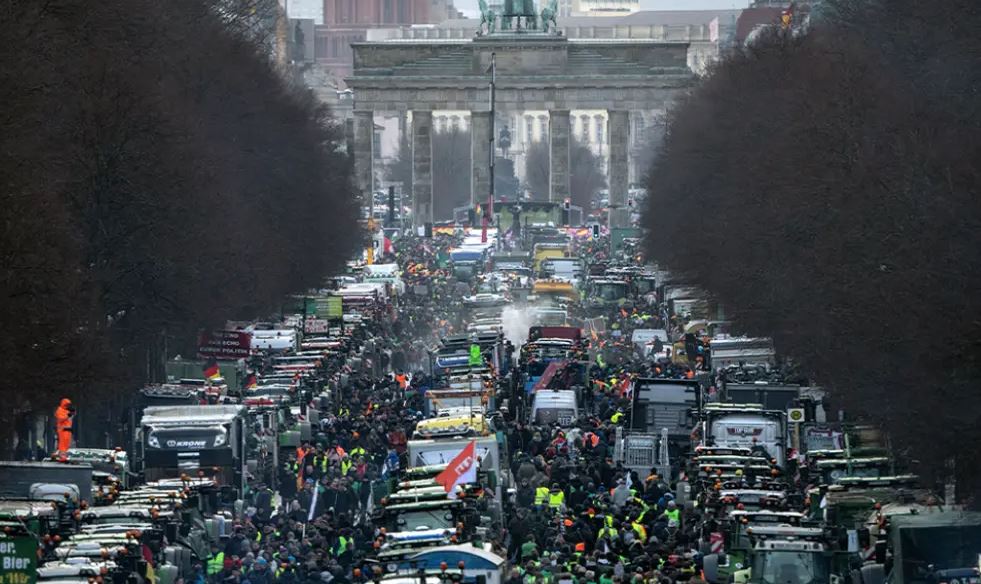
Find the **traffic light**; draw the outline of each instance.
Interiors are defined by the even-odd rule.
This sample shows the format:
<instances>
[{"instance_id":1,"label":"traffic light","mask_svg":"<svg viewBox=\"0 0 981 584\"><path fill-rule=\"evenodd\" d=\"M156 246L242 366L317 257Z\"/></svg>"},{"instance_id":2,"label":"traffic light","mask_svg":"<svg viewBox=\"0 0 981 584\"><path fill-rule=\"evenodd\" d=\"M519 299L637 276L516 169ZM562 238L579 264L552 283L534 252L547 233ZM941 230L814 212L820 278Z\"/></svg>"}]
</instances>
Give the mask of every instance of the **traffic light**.
<instances>
[{"instance_id":1,"label":"traffic light","mask_svg":"<svg viewBox=\"0 0 981 584\"><path fill-rule=\"evenodd\" d=\"M592 227L592 236L594 239L600 237L600 225L598 224L593 224Z\"/></svg>"}]
</instances>

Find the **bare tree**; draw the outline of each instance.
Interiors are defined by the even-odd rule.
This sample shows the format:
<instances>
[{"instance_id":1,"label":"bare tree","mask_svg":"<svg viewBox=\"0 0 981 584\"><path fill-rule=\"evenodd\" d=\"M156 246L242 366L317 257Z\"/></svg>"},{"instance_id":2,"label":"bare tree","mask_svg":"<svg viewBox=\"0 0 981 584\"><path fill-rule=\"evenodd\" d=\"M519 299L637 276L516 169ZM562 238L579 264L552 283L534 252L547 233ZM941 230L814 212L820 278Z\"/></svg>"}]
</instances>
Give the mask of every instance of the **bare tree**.
<instances>
[{"instance_id":1,"label":"bare tree","mask_svg":"<svg viewBox=\"0 0 981 584\"><path fill-rule=\"evenodd\" d=\"M432 133L432 172L434 207L434 216L437 221L452 219L454 208L470 205L471 195L471 178L470 133L455 127ZM411 192L412 178L412 157L410 136L406 133L400 138L399 149L394 159L386 168L386 175L389 180L400 181L404 184L404 192Z\"/></svg>"},{"instance_id":2,"label":"bare tree","mask_svg":"<svg viewBox=\"0 0 981 584\"><path fill-rule=\"evenodd\" d=\"M438 221L452 218L454 208L468 206L471 200L471 137L470 132L453 127L446 130L434 133L432 138L433 160L433 182L434 216Z\"/></svg>"},{"instance_id":3,"label":"bare tree","mask_svg":"<svg viewBox=\"0 0 981 584\"><path fill-rule=\"evenodd\" d=\"M8 3L0 15L0 153L0 213L5 228L0 235L1 328L0 348L10 362L0 387L10 406L0 412L0 424L14 412L30 408L48 410L61 393L96 401L99 395L128 396L146 371L147 356L165 331L182 354L193 353L196 331L231 318L248 318L268 313L287 294L321 284L323 276L341 267L358 239L357 212L348 159L339 148L341 135L331 117L306 91L283 80L269 59L269 50L239 29L211 3L192 1L109 0L93 4L78 0L41 3Z\"/></svg>"},{"instance_id":4,"label":"bare tree","mask_svg":"<svg viewBox=\"0 0 981 584\"><path fill-rule=\"evenodd\" d=\"M592 200L599 191L606 187L607 182L602 170L601 160L586 144L574 137L570 146L570 195L572 204L588 209ZM550 161L549 146L546 141L533 142L526 154L526 188L531 191L533 200L548 200L549 193Z\"/></svg>"},{"instance_id":5,"label":"bare tree","mask_svg":"<svg viewBox=\"0 0 981 584\"><path fill-rule=\"evenodd\" d=\"M981 13L967 0L952 0L926 6L912 0L889 2L828 2L805 36L774 31L722 63L673 113L664 147L650 169L650 202L644 213L650 255L719 296L729 312L749 333L772 335L782 351L792 356L853 415L884 425L909 458L922 461L920 471L940 471L948 456L956 458L961 486L978 492L981 468L974 443L981 437L980 413L971 407L981 372L978 289L981 275L975 268L981 246L978 205L981 113L977 95L981 72L969 61L981 48L977 31ZM708 227L692 231L692 217Z\"/></svg>"}]
</instances>

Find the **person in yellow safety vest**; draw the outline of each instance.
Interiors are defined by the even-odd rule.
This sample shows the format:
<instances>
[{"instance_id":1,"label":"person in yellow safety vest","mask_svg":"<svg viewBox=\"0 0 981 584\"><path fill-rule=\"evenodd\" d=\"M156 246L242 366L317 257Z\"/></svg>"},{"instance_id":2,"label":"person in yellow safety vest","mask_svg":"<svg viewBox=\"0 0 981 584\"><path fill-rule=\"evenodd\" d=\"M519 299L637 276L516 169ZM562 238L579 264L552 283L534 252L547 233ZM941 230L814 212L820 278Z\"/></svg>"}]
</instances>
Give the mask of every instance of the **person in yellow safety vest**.
<instances>
[{"instance_id":1,"label":"person in yellow safety vest","mask_svg":"<svg viewBox=\"0 0 981 584\"><path fill-rule=\"evenodd\" d=\"M610 418L611 423L616 424L620 424L623 419L625 415L622 408L616 411Z\"/></svg>"},{"instance_id":2,"label":"person in yellow safety vest","mask_svg":"<svg viewBox=\"0 0 981 584\"><path fill-rule=\"evenodd\" d=\"M544 485L541 485L535 489L535 494L534 505L539 506L544 505L546 501L550 496L550 492L548 487Z\"/></svg>"},{"instance_id":3,"label":"person in yellow safety vest","mask_svg":"<svg viewBox=\"0 0 981 584\"><path fill-rule=\"evenodd\" d=\"M363 447L359 446L354 446L348 453L351 458L356 458L359 456L367 456L366 451Z\"/></svg>"},{"instance_id":4,"label":"person in yellow safety vest","mask_svg":"<svg viewBox=\"0 0 981 584\"><path fill-rule=\"evenodd\" d=\"M680 512L674 499L667 502L667 508L662 515L664 517L668 520L668 527L679 527L681 517Z\"/></svg>"},{"instance_id":5,"label":"person in yellow safety vest","mask_svg":"<svg viewBox=\"0 0 981 584\"><path fill-rule=\"evenodd\" d=\"M206 574L209 576L220 573L224 567L224 552L219 550L217 546L212 545L213 553L212 557L207 561L206 568Z\"/></svg>"},{"instance_id":6,"label":"person in yellow safety vest","mask_svg":"<svg viewBox=\"0 0 981 584\"><path fill-rule=\"evenodd\" d=\"M277 580L282 580L285 573L288 572L295 572L295 568L293 564L292 556L281 562L274 574Z\"/></svg>"},{"instance_id":7,"label":"person in yellow safety vest","mask_svg":"<svg viewBox=\"0 0 981 584\"><path fill-rule=\"evenodd\" d=\"M351 461L349 456L345 456L340 463L340 468L342 476L347 476L349 471L353 466L353 462Z\"/></svg>"},{"instance_id":8,"label":"person in yellow safety vest","mask_svg":"<svg viewBox=\"0 0 981 584\"><path fill-rule=\"evenodd\" d=\"M600 529L597 535L597 541L605 537L611 540L617 539L619 534L616 528L611 525L607 525Z\"/></svg>"},{"instance_id":9,"label":"person in yellow safety vest","mask_svg":"<svg viewBox=\"0 0 981 584\"><path fill-rule=\"evenodd\" d=\"M641 499L635 497L631 500L633 501L642 508L640 512L634 520L635 522L642 523L645 516L650 509L650 507Z\"/></svg>"},{"instance_id":10,"label":"person in yellow safety vest","mask_svg":"<svg viewBox=\"0 0 981 584\"><path fill-rule=\"evenodd\" d=\"M552 488L548 496L548 505L553 510L559 510L564 507L565 499L565 495L557 483L553 483Z\"/></svg>"},{"instance_id":11,"label":"person in yellow safety vest","mask_svg":"<svg viewBox=\"0 0 981 584\"><path fill-rule=\"evenodd\" d=\"M647 531L645 526L641 523L635 521L631 523L631 527L635 533L637 537L641 543L646 543L647 537Z\"/></svg>"},{"instance_id":12,"label":"person in yellow safety vest","mask_svg":"<svg viewBox=\"0 0 981 584\"><path fill-rule=\"evenodd\" d=\"M329 461L326 455L322 451L318 451L318 453L314 457L311 464L315 468L319 468L322 473L326 473L329 465Z\"/></svg>"},{"instance_id":13,"label":"person in yellow safety vest","mask_svg":"<svg viewBox=\"0 0 981 584\"><path fill-rule=\"evenodd\" d=\"M351 544L350 539L342 535L340 535L337 542L335 554L337 557L344 553L348 550Z\"/></svg>"}]
</instances>

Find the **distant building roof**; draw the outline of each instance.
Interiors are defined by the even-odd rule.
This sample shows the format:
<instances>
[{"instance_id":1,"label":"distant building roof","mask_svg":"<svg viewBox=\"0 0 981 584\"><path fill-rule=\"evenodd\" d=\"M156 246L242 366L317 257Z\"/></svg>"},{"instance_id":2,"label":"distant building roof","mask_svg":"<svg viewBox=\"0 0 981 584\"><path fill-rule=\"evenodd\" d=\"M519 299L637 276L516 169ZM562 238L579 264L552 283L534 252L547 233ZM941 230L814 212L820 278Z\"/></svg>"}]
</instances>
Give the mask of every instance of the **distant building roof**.
<instances>
[{"instance_id":1,"label":"distant building roof","mask_svg":"<svg viewBox=\"0 0 981 584\"><path fill-rule=\"evenodd\" d=\"M674 11L639 11L625 16L581 17L560 17L558 21L559 27L576 26L602 26L625 25L655 26L660 25L668 26L675 25L698 25L709 24L714 18L719 17L721 21L730 21L735 19L739 16L740 10L676 10Z\"/></svg>"},{"instance_id":2,"label":"distant building roof","mask_svg":"<svg viewBox=\"0 0 981 584\"><path fill-rule=\"evenodd\" d=\"M557 18L559 27L575 27L628 25L651 26L663 25L667 26L678 25L707 25L717 16L722 23L732 22L738 18L742 10L686 10L664 11L640 11L620 16L579 16L561 17ZM476 30L479 25L479 19L465 19L449 19L436 26L440 28L472 28ZM776 17L779 18L779 9Z\"/></svg>"}]
</instances>

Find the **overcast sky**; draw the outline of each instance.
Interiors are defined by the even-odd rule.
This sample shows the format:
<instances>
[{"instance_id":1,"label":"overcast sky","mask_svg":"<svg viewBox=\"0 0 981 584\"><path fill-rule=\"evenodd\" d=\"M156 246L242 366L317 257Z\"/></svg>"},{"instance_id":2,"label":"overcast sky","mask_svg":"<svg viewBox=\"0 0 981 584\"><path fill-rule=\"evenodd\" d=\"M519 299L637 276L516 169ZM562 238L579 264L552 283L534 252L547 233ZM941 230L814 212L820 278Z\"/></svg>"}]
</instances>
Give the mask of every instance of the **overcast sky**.
<instances>
[{"instance_id":1,"label":"overcast sky","mask_svg":"<svg viewBox=\"0 0 981 584\"><path fill-rule=\"evenodd\" d=\"M749 0L640 0L641 9L648 10L698 10L744 8L749 5ZM454 0L454 5L460 10L473 16L478 13L477 0Z\"/></svg>"}]
</instances>

